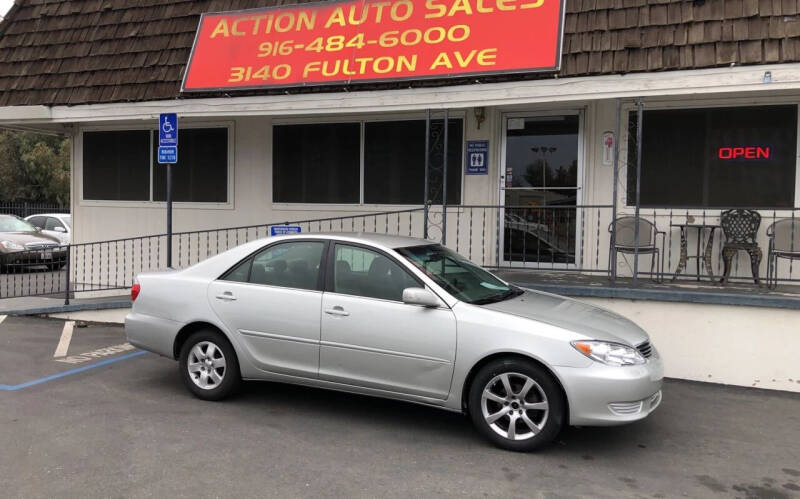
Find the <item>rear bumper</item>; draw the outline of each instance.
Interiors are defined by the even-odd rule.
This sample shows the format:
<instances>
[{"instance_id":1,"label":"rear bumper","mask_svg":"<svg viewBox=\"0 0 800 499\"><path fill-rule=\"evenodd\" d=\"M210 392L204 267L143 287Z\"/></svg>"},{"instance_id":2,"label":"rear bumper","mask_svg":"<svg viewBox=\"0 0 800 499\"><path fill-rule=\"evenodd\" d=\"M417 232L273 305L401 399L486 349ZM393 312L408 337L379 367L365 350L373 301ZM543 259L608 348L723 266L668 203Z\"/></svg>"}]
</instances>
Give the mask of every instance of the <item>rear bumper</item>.
<instances>
[{"instance_id":1,"label":"rear bumper","mask_svg":"<svg viewBox=\"0 0 800 499\"><path fill-rule=\"evenodd\" d=\"M568 396L571 425L601 426L624 424L644 419L657 408L662 399L661 390L663 379L663 363L656 353L645 365L617 367L605 365L595 362L588 368L557 368L557 372L563 384Z\"/></svg>"},{"instance_id":2,"label":"rear bumper","mask_svg":"<svg viewBox=\"0 0 800 499\"><path fill-rule=\"evenodd\" d=\"M174 354L173 349L176 336L181 327L180 323L161 318L131 312L126 316L125 323L125 332L129 343L138 348L152 352L169 358L174 359Z\"/></svg>"}]
</instances>

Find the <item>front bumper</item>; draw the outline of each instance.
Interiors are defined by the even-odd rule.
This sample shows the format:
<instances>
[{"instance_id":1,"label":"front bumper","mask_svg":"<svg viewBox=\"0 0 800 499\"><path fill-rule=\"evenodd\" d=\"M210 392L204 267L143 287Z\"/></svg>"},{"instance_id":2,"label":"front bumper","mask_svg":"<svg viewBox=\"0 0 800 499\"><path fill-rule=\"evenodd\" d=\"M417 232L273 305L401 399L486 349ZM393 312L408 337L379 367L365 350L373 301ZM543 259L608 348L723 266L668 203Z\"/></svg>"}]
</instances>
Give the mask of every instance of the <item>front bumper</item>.
<instances>
[{"instance_id":1,"label":"front bumper","mask_svg":"<svg viewBox=\"0 0 800 499\"><path fill-rule=\"evenodd\" d=\"M44 250L29 250L9 252L0 254L0 264L11 266L19 266L17 267L56 264L62 264L66 262L67 252L63 247L59 248Z\"/></svg>"},{"instance_id":2,"label":"front bumper","mask_svg":"<svg viewBox=\"0 0 800 499\"><path fill-rule=\"evenodd\" d=\"M656 352L644 365L615 367L595 362L588 368L558 367L556 370L567 394L571 425L600 426L624 424L643 419L658 407L662 399L661 390L663 378L663 364Z\"/></svg>"}]
</instances>

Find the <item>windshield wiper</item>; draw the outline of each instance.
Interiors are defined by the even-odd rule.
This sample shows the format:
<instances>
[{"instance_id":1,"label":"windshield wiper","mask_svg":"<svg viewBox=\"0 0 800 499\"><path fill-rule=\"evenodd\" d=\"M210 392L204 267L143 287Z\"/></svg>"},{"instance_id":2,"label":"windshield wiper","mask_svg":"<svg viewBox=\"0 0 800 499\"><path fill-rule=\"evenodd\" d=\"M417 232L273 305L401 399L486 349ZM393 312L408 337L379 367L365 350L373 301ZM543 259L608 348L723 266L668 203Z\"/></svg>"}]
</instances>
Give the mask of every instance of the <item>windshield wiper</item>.
<instances>
[{"instance_id":1,"label":"windshield wiper","mask_svg":"<svg viewBox=\"0 0 800 499\"><path fill-rule=\"evenodd\" d=\"M500 302L512 298L516 297L524 293L523 289L515 288L510 288L510 289L498 295L491 296L478 300L472 302L472 304L478 305L482 305Z\"/></svg>"}]
</instances>

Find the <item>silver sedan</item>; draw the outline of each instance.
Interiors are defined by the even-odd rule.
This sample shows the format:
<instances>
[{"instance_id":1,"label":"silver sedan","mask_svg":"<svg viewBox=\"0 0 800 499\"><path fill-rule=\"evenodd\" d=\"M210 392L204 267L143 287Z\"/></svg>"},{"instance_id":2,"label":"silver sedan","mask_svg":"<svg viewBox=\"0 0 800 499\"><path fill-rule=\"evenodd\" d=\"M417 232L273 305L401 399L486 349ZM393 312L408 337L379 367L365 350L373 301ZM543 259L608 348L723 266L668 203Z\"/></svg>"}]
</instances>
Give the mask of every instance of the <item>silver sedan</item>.
<instances>
[{"instance_id":1,"label":"silver sedan","mask_svg":"<svg viewBox=\"0 0 800 499\"><path fill-rule=\"evenodd\" d=\"M126 319L126 333L131 344L179 361L180 373L188 389L200 399L219 400L233 393L243 379L293 383L414 402L468 414L479 432L503 449L530 451L552 441L564 425L615 425L643 419L661 403L662 363L647 334L634 323L614 313L564 297L518 288L505 282L451 250L426 240L371 234L322 234L274 237L245 244L184 270L140 274L132 289L133 309Z\"/></svg>"}]
</instances>

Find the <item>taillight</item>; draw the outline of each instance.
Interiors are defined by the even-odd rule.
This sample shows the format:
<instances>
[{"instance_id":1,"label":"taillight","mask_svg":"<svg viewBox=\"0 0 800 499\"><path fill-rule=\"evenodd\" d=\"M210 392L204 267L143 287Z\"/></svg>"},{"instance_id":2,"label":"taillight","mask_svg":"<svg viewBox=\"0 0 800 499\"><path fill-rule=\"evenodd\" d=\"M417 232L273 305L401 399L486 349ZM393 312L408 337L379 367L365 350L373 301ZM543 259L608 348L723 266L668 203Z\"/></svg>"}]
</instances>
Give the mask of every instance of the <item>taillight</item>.
<instances>
[{"instance_id":1,"label":"taillight","mask_svg":"<svg viewBox=\"0 0 800 499\"><path fill-rule=\"evenodd\" d=\"M131 300L132 302L136 300L140 292L141 288L140 284L137 282L135 282L132 287L131 290Z\"/></svg>"}]
</instances>

